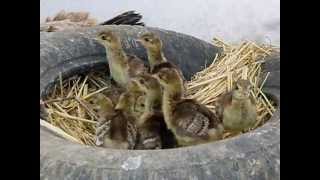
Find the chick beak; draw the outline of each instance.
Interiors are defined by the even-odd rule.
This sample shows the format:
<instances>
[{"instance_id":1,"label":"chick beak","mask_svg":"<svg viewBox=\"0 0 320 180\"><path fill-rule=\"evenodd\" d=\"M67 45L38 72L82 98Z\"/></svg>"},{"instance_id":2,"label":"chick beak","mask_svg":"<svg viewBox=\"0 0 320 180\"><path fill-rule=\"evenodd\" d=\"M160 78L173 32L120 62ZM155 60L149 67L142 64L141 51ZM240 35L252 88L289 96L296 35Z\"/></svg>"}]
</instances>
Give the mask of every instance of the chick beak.
<instances>
[{"instance_id":1,"label":"chick beak","mask_svg":"<svg viewBox=\"0 0 320 180\"><path fill-rule=\"evenodd\" d=\"M102 42L102 40L96 37L92 39L100 43Z\"/></svg>"},{"instance_id":2,"label":"chick beak","mask_svg":"<svg viewBox=\"0 0 320 180\"><path fill-rule=\"evenodd\" d=\"M136 42L143 44L143 41L140 39L136 39Z\"/></svg>"},{"instance_id":3,"label":"chick beak","mask_svg":"<svg viewBox=\"0 0 320 180\"><path fill-rule=\"evenodd\" d=\"M153 74L152 77L157 78L155 79L159 80L159 77L157 73L155 74Z\"/></svg>"},{"instance_id":4,"label":"chick beak","mask_svg":"<svg viewBox=\"0 0 320 180\"><path fill-rule=\"evenodd\" d=\"M121 108L121 107L118 103L115 107L115 110L120 110Z\"/></svg>"}]
</instances>

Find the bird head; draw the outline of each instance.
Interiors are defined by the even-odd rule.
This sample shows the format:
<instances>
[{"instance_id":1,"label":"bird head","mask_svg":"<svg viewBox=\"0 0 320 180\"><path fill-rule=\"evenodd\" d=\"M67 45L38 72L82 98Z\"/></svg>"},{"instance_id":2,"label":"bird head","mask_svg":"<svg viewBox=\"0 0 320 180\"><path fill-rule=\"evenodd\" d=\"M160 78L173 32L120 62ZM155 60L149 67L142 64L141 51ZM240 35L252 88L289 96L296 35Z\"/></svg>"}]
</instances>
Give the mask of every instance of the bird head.
<instances>
[{"instance_id":1,"label":"bird head","mask_svg":"<svg viewBox=\"0 0 320 180\"><path fill-rule=\"evenodd\" d=\"M108 111L112 111L114 106L112 102L109 98L104 95L100 93L98 93L91 97L87 100L95 112Z\"/></svg>"},{"instance_id":2,"label":"bird head","mask_svg":"<svg viewBox=\"0 0 320 180\"><path fill-rule=\"evenodd\" d=\"M127 109L131 106L134 99L134 97L129 93L131 92L124 92L126 93L122 93L119 98L118 102L115 108L117 110L123 110Z\"/></svg>"},{"instance_id":3,"label":"bird head","mask_svg":"<svg viewBox=\"0 0 320 180\"><path fill-rule=\"evenodd\" d=\"M120 45L121 47L121 43L120 39L114 32L110 31L103 31L99 33L95 39L96 40L100 43L106 47L115 48L119 47Z\"/></svg>"},{"instance_id":4,"label":"bird head","mask_svg":"<svg viewBox=\"0 0 320 180\"><path fill-rule=\"evenodd\" d=\"M132 79L132 80L140 89L141 90L145 92L152 91L156 91L160 90L160 85L157 79L153 77L150 75L144 74L146 75L140 75Z\"/></svg>"},{"instance_id":5,"label":"bird head","mask_svg":"<svg viewBox=\"0 0 320 180\"><path fill-rule=\"evenodd\" d=\"M155 77L163 87L171 87L177 85L181 85L181 78L179 72L174 68L165 67L163 68L154 70L153 77Z\"/></svg>"},{"instance_id":6,"label":"bird head","mask_svg":"<svg viewBox=\"0 0 320 180\"><path fill-rule=\"evenodd\" d=\"M233 93L233 97L237 99L244 99L249 98L250 94L251 89L252 91L252 86L248 80L241 79L239 80L235 83L235 88Z\"/></svg>"},{"instance_id":7,"label":"bird head","mask_svg":"<svg viewBox=\"0 0 320 180\"><path fill-rule=\"evenodd\" d=\"M137 41L141 43L146 49L154 51L159 51L162 47L162 43L159 37L153 33L149 32L147 33L143 33L145 34L140 35Z\"/></svg>"}]
</instances>

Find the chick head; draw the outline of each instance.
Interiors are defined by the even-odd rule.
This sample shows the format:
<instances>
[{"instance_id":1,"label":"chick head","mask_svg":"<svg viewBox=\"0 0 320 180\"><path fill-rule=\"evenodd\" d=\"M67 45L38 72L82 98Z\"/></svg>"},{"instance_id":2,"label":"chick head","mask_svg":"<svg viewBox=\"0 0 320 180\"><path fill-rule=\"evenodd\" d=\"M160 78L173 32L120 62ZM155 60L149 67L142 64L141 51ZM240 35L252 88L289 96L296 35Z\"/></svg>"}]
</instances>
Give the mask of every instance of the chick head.
<instances>
[{"instance_id":1,"label":"chick head","mask_svg":"<svg viewBox=\"0 0 320 180\"><path fill-rule=\"evenodd\" d=\"M121 42L120 39L114 32L110 31L103 31L99 33L95 39L100 43L104 45L106 47L115 48L121 46Z\"/></svg>"},{"instance_id":2,"label":"chick head","mask_svg":"<svg viewBox=\"0 0 320 180\"><path fill-rule=\"evenodd\" d=\"M181 83L181 78L179 72L174 68L168 68L167 67L159 69L155 71L154 72L153 78L154 77L158 80L161 85L161 86L166 87L175 85Z\"/></svg>"},{"instance_id":3,"label":"chick head","mask_svg":"<svg viewBox=\"0 0 320 180\"><path fill-rule=\"evenodd\" d=\"M139 76L138 76L132 79L133 83L134 81L135 83L140 89L141 90L145 92L147 92L151 90L159 90L160 86L160 85L157 79L153 77L150 75L141 75Z\"/></svg>"},{"instance_id":4,"label":"chick head","mask_svg":"<svg viewBox=\"0 0 320 180\"><path fill-rule=\"evenodd\" d=\"M146 49L153 50L160 50L162 47L162 42L160 38L156 35L154 33L148 32L149 33L145 33L141 35L140 35L137 41L141 43Z\"/></svg>"},{"instance_id":5,"label":"chick head","mask_svg":"<svg viewBox=\"0 0 320 180\"><path fill-rule=\"evenodd\" d=\"M127 109L131 106L133 105L134 97L128 92L124 92L126 93L122 93L119 98L118 102L115 108L117 110L123 110Z\"/></svg>"},{"instance_id":6,"label":"chick head","mask_svg":"<svg viewBox=\"0 0 320 180\"><path fill-rule=\"evenodd\" d=\"M104 95L100 93L98 93L91 97L87 100L92 107L93 107L93 111L97 112L102 111L110 111L112 110L114 106L112 102L109 98Z\"/></svg>"},{"instance_id":7,"label":"chick head","mask_svg":"<svg viewBox=\"0 0 320 180\"><path fill-rule=\"evenodd\" d=\"M251 89L252 89L252 86L248 80L241 79L239 80L235 83L235 89L233 93L233 98L238 99L244 99L249 98Z\"/></svg>"}]
</instances>

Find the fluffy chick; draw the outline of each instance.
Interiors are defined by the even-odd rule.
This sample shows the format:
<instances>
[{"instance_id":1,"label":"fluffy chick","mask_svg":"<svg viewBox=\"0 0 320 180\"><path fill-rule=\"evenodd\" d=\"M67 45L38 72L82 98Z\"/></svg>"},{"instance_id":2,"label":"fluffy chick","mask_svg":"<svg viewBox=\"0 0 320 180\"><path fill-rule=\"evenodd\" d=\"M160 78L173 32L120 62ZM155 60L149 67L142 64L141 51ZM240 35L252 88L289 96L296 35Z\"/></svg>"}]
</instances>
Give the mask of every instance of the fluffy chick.
<instances>
[{"instance_id":1,"label":"fluffy chick","mask_svg":"<svg viewBox=\"0 0 320 180\"><path fill-rule=\"evenodd\" d=\"M183 99L184 94L183 81L179 73L175 68L170 68L166 67L155 70L155 76L158 80L163 88L163 93L162 108L164 115L164 119L166 123L168 128L172 131L176 138L180 146L192 145L220 139L223 131L222 121L212 112L207 108L203 105L192 99Z\"/></svg>"},{"instance_id":2,"label":"fluffy chick","mask_svg":"<svg viewBox=\"0 0 320 180\"><path fill-rule=\"evenodd\" d=\"M104 31L99 33L96 39L99 42L106 48L106 51L108 62L110 73L111 76L116 83L122 87L126 88L127 85L131 77L135 76L142 73L147 72L147 69L144 64L142 60L135 56L127 54L123 50L119 36L115 33L111 31Z\"/></svg>"},{"instance_id":3,"label":"fluffy chick","mask_svg":"<svg viewBox=\"0 0 320 180\"><path fill-rule=\"evenodd\" d=\"M137 131L132 119L124 115L122 111L114 109L114 105L111 100L102 94L99 93L91 98L89 100L90 105L93 110L97 113L98 117L98 122L96 126L96 145L101 146L106 148L121 149L133 149L136 144L137 135Z\"/></svg>"},{"instance_id":4,"label":"fluffy chick","mask_svg":"<svg viewBox=\"0 0 320 180\"><path fill-rule=\"evenodd\" d=\"M144 93L145 95L145 100L144 104L145 106L144 113L161 113L162 92L161 87L157 79L147 74L143 74L131 79L130 85L130 89L128 90L135 91L140 91Z\"/></svg>"},{"instance_id":5,"label":"fluffy chick","mask_svg":"<svg viewBox=\"0 0 320 180\"><path fill-rule=\"evenodd\" d=\"M146 75L141 75L133 78L131 83L133 84L132 89L136 90L138 89L146 94L145 103L145 109L142 115L137 119L136 123L139 130L140 137L139 140L139 148L144 149L162 149L162 143L160 133L161 135L161 131L167 130L163 128L164 121L163 119L163 115L161 111L161 107L162 95L161 87L158 81L150 75Z\"/></svg>"},{"instance_id":6,"label":"fluffy chick","mask_svg":"<svg viewBox=\"0 0 320 180\"><path fill-rule=\"evenodd\" d=\"M155 33L149 32L140 35L137 41L141 43L146 49L147 50L148 60L150 67L149 73L150 72L152 73L156 67L158 68L164 66L168 66L168 63L171 67L175 67L178 71L180 73L180 77L182 77L182 78L185 83L185 79L181 70L176 66L173 63L169 62L168 61L164 54L163 49L162 41L159 36L158 37ZM186 84L183 85L186 86Z\"/></svg>"},{"instance_id":7,"label":"fluffy chick","mask_svg":"<svg viewBox=\"0 0 320 180\"><path fill-rule=\"evenodd\" d=\"M257 114L256 105L254 99L250 95L250 91L252 87L249 81L241 79L236 82L235 87L232 91L224 95L219 99L217 107L219 113L222 117L224 126L226 130L237 133L242 131L247 130L254 125L257 119Z\"/></svg>"}]
</instances>

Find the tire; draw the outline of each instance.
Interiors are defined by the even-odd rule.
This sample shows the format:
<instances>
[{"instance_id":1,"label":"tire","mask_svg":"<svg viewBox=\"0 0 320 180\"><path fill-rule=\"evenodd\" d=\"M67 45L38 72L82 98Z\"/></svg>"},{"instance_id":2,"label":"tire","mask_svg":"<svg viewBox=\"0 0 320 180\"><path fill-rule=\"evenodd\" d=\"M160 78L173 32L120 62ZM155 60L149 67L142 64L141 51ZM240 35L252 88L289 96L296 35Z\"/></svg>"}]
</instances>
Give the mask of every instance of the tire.
<instances>
[{"instance_id":1,"label":"tire","mask_svg":"<svg viewBox=\"0 0 320 180\"><path fill-rule=\"evenodd\" d=\"M40 179L68 179L72 180L79 179L87 180L92 179L96 180L105 179L130 179L134 180L155 179L206 179L210 180L219 179L246 179L280 179L280 107L270 121L260 128L240 136L212 143L189 147L164 150L116 150L80 145L66 140L52 133L44 127L40 127ZM91 69L106 68L105 49L89 38L94 36L97 32L105 28L116 29L124 41L125 51L133 53L146 60L146 51L132 40L140 33L147 30L157 33L164 42L164 50L167 57L181 68L186 78L190 79L191 75L203 68L206 63L210 64L220 49L208 43L186 35L160 29L132 26L105 26L85 29L73 32L40 33L40 97L45 95L60 73L65 77L71 76L75 73L84 73ZM280 84L277 86L266 87L270 91L269 95L280 102Z\"/></svg>"}]
</instances>

